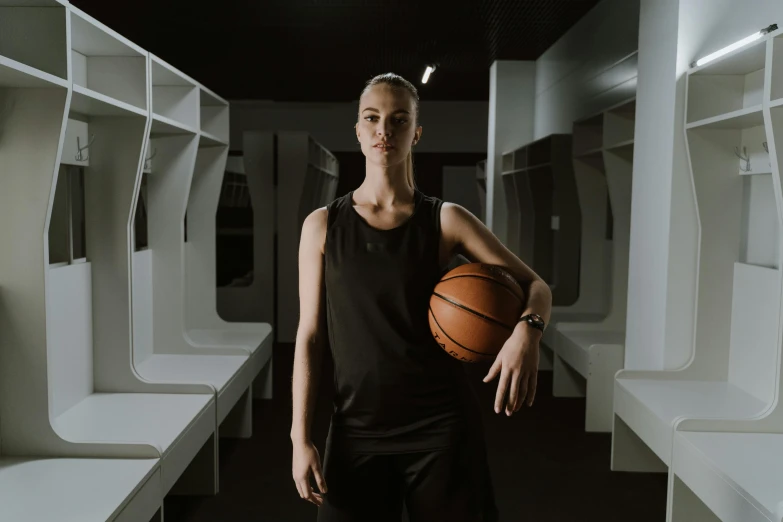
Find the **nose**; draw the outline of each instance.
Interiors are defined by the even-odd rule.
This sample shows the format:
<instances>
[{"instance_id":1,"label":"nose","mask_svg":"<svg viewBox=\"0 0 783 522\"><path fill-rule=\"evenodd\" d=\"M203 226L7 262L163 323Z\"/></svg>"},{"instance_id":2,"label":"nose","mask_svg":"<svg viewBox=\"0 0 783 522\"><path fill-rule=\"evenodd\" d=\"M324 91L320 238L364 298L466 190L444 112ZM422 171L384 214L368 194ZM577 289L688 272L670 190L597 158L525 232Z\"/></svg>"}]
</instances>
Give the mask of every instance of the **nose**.
<instances>
[{"instance_id":1,"label":"nose","mask_svg":"<svg viewBox=\"0 0 783 522\"><path fill-rule=\"evenodd\" d=\"M384 119L377 129L377 133L379 137L389 137L392 133L391 124L388 119Z\"/></svg>"}]
</instances>

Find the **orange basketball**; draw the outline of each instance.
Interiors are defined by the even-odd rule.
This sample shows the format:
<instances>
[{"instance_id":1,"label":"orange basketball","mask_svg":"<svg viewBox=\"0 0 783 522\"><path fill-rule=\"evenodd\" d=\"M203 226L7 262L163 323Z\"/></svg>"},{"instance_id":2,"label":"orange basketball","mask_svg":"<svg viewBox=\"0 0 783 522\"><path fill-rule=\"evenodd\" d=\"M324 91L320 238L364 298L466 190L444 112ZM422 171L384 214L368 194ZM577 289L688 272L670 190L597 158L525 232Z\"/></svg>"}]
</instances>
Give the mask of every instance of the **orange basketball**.
<instances>
[{"instance_id":1,"label":"orange basketball","mask_svg":"<svg viewBox=\"0 0 783 522\"><path fill-rule=\"evenodd\" d=\"M525 296L523 290L509 272L498 266L480 263L469 263L455 268L444 275L434 289L430 300L429 323L434 338L445 351L461 361L474 362L493 360L513 331L523 311Z\"/></svg>"}]
</instances>

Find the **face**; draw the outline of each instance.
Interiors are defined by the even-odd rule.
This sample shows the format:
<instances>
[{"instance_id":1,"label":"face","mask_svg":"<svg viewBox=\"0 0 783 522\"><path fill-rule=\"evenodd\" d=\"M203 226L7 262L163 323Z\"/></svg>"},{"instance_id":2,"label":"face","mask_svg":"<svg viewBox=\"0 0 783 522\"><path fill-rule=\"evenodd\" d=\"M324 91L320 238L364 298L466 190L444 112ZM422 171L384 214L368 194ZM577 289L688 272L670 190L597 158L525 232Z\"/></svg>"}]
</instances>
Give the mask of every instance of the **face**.
<instances>
[{"instance_id":1,"label":"face","mask_svg":"<svg viewBox=\"0 0 783 522\"><path fill-rule=\"evenodd\" d=\"M360 99L359 120L356 126L357 137L361 145L362 151L369 161L385 166L393 165L405 161L412 145L420 139L422 128L416 125L415 103L409 92L402 88L395 88L385 84L379 84L370 88Z\"/></svg>"}]
</instances>

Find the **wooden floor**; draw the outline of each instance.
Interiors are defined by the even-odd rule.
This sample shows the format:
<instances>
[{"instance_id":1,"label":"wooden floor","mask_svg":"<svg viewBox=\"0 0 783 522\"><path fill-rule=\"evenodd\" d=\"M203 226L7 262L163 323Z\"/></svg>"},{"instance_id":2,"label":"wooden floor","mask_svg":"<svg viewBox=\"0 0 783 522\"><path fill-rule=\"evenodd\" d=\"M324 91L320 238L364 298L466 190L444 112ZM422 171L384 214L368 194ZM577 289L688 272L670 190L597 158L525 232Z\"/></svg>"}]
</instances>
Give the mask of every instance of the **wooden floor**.
<instances>
[{"instance_id":1,"label":"wooden floor","mask_svg":"<svg viewBox=\"0 0 783 522\"><path fill-rule=\"evenodd\" d=\"M551 372L541 372L536 402L532 408L525 408L511 418L496 415L492 410L495 384L481 383L488 367L471 365L475 386L485 408L484 422L496 496L503 522L663 522L665 518L666 474L612 473L609 468L611 437L607 434L588 434L584 432L584 400L553 398L551 394ZM165 501L165 522L315 522L317 508L299 498L291 477L291 446L289 436L291 417L290 385L294 345L286 344L274 347L274 400L256 401L254 407L254 434L251 440L221 440L220 493L214 497L170 497ZM331 367L327 365L322 383L313 435L318 449L322 452L331 410Z\"/></svg>"}]
</instances>

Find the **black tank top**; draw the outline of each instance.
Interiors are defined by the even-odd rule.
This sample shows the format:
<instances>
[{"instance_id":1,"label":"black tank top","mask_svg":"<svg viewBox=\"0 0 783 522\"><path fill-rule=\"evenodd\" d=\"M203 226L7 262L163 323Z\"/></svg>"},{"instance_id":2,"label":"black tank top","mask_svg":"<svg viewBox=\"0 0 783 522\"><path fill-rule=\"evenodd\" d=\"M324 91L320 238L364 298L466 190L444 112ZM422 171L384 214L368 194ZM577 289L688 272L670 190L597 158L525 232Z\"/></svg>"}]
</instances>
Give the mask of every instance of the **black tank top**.
<instances>
[{"instance_id":1,"label":"black tank top","mask_svg":"<svg viewBox=\"0 0 783 522\"><path fill-rule=\"evenodd\" d=\"M463 364L449 355L433 340L428 321L429 299L442 274L439 264L440 216L442 200L424 195L416 188L413 214L401 225L387 231L370 226L353 207L353 191L328 205L328 221L325 248L325 278L329 340L334 362L335 401L329 438L349 443L354 452L379 453L416 451L448 447L464 427L466 405L477 406Z\"/></svg>"}]
</instances>

